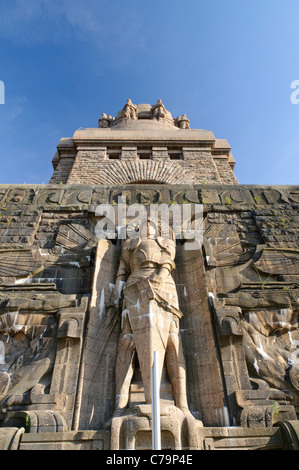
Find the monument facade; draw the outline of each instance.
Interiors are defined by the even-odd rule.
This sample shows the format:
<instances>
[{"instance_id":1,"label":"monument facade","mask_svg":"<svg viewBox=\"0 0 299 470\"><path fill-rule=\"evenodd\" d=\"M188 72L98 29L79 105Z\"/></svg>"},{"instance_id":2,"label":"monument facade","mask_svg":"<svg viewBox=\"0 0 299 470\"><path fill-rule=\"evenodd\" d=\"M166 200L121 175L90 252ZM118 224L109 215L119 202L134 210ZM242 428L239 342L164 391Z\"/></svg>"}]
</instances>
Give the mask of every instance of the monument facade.
<instances>
[{"instance_id":1,"label":"monument facade","mask_svg":"<svg viewBox=\"0 0 299 470\"><path fill-rule=\"evenodd\" d=\"M151 449L152 423L150 377L154 350L159 353L159 363L162 449L184 450L227 449L299 449L299 443L299 231L298 226L299 186L260 186L239 184L234 174L235 161L227 140L214 138L213 132L191 128L186 113L174 119L160 99L155 105L133 103L129 98L116 117L102 113L96 128L76 130L72 138L60 139L53 161L53 175L48 185L0 185L0 448L5 449L69 449L130 450Z\"/></svg>"}]
</instances>

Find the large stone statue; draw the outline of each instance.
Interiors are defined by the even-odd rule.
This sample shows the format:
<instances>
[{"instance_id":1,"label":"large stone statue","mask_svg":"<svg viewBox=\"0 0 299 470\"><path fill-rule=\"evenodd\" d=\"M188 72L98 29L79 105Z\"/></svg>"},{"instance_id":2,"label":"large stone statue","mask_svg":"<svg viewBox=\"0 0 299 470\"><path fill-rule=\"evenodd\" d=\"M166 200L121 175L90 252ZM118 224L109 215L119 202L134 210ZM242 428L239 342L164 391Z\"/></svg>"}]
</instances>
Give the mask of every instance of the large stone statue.
<instances>
[{"instance_id":1,"label":"large stone statue","mask_svg":"<svg viewBox=\"0 0 299 470\"><path fill-rule=\"evenodd\" d=\"M191 415L188 408L186 392L186 369L179 329L179 323L182 313L179 309L176 287L170 271L174 268L175 248L175 238L164 238L160 236L158 227L152 220L148 219L141 225L139 237L124 241L113 297L115 306L120 310L122 296L122 328L119 342L116 366L116 407L114 416L121 416L128 402L130 384L133 376L135 354L137 354L143 382L146 402L151 403L151 369L153 362L153 352L158 350L160 379L165 357L167 371L172 385L175 405L187 415Z\"/></svg>"}]
</instances>

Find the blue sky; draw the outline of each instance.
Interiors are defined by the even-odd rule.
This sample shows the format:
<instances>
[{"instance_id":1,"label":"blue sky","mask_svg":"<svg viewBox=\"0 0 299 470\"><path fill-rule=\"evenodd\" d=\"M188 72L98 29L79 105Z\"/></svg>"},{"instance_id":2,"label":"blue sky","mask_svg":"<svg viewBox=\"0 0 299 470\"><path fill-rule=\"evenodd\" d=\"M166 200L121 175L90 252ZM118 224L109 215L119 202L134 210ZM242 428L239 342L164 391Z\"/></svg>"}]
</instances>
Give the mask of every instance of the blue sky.
<instances>
[{"instance_id":1,"label":"blue sky","mask_svg":"<svg viewBox=\"0 0 299 470\"><path fill-rule=\"evenodd\" d=\"M236 161L235 172L240 184L299 184L299 104L291 103L291 83L299 78L299 0L208 0L154 0L150 1L134 0L0 0L0 79L5 85L5 104L0 104L0 183L48 183L53 171L51 162L61 137L71 137L78 127L96 127L99 116L104 112L115 116L129 97L135 103L155 103L160 97L174 117L186 113L191 122L191 127L211 130L217 138L226 138L230 144Z\"/></svg>"}]
</instances>

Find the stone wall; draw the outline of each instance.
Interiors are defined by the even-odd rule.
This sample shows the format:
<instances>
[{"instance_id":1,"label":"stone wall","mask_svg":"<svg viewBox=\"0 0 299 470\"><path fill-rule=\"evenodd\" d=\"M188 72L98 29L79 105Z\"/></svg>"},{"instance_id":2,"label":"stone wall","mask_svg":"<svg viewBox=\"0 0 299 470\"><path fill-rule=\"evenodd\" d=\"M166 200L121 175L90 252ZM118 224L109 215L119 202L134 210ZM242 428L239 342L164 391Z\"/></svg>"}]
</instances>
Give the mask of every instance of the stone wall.
<instances>
[{"instance_id":1,"label":"stone wall","mask_svg":"<svg viewBox=\"0 0 299 470\"><path fill-rule=\"evenodd\" d=\"M191 147L186 147L184 143L172 149L173 145L169 147L163 147L151 146L147 148L145 154L142 146L125 146L121 144L118 151L113 147L105 147L94 149L89 148L83 149L78 148L76 153L71 155L62 151L58 163L55 163L55 168L50 184L66 183L71 184L108 184L113 185L138 183L191 184L234 184L238 183L233 171L233 166L229 161L229 151L222 155L214 154L211 148Z\"/></svg>"},{"instance_id":2,"label":"stone wall","mask_svg":"<svg viewBox=\"0 0 299 470\"><path fill-rule=\"evenodd\" d=\"M116 207L119 196L124 196L127 203L180 205L203 204L204 242L201 250L184 250L185 239L177 240L176 268L174 275L182 311L181 332L187 369L187 387L189 407L194 417L203 422L204 428L197 430L197 448L229 446L238 449L243 441L246 448L255 447L281 448L285 445L277 425L297 422L299 410L298 379L299 231L298 226L299 188L294 186L276 186L222 185L214 183L197 185L85 185L77 184L0 186L0 336L2 352L0 399L1 403L1 429L25 427L27 432L21 440L21 448L59 446L69 448L71 441L77 448L109 448L109 428L102 429L114 410L114 370L117 342L120 329L119 318L112 324L105 323L105 310L108 306L117 268L120 246L116 240L99 242L96 235L97 205L103 203ZM212 430L219 428L218 435Z\"/></svg>"}]
</instances>

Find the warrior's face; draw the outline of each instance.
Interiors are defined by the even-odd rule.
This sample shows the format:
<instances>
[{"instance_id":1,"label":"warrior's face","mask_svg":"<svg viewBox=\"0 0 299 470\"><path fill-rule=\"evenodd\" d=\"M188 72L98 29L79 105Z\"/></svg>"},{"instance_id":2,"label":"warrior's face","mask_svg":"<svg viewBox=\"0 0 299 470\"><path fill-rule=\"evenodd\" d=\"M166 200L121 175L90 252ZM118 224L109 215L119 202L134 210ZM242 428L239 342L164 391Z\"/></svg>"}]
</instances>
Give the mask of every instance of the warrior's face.
<instances>
[{"instance_id":1,"label":"warrior's face","mask_svg":"<svg viewBox=\"0 0 299 470\"><path fill-rule=\"evenodd\" d=\"M155 224L149 221L148 221L142 225L140 231L140 237L142 238L155 239L157 236L157 232Z\"/></svg>"}]
</instances>

